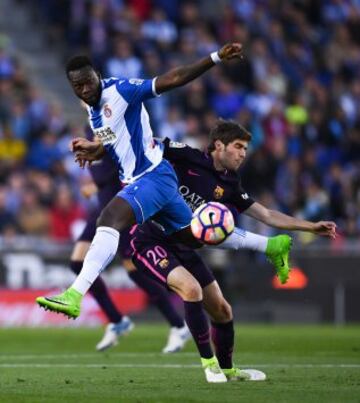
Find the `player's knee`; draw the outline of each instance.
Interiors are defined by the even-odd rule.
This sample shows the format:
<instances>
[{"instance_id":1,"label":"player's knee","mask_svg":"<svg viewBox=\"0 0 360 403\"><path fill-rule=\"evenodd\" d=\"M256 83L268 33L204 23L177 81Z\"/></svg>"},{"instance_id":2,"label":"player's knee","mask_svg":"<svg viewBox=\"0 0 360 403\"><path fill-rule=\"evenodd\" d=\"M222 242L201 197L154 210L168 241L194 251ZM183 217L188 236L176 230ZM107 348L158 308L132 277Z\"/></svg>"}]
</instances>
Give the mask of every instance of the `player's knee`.
<instances>
[{"instance_id":1,"label":"player's knee","mask_svg":"<svg viewBox=\"0 0 360 403\"><path fill-rule=\"evenodd\" d=\"M110 227L116 229L116 221L114 215L111 210L112 209L108 208L105 207L102 211L98 218L96 223L97 227L103 226L108 227Z\"/></svg>"},{"instance_id":2,"label":"player's knee","mask_svg":"<svg viewBox=\"0 0 360 403\"><path fill-rule=\"evenodd\" d=\"M217 306L216 310L214 311L211 318L217 322L225 323L230 321L234 318L233 317L232 309L229 303L223 298L222 299Z\"/></svg>"},{"instance_id":3,"label":"player's knee","mask_svg":"<svg viewBox=\"0 0 360 403\"><path fill-rule=\"evenodd\" d=\"M186 285L186 287L183 292L183 299L187 301L200 301L204 298L203 297L202 289L200 285L197 281L194 281Z\"/></svg>"}]
</instances>

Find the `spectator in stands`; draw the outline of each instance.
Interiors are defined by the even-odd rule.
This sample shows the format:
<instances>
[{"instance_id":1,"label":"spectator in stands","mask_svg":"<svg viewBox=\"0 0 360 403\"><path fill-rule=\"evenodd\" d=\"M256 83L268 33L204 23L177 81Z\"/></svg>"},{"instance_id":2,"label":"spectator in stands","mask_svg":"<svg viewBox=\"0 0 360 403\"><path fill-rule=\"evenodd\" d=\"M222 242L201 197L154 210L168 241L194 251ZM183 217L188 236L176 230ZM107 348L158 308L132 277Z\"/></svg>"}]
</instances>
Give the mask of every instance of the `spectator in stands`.
<instances>
[{"instance_id":1,"label":"spectator in stands","mask_svg":"<svg viewBox=\"0 0 360 403\"><path fill-rule=\"evenodd\" d=\"M23 233L27 235L34 236L46 237L49 232L49 213L48 209L42 206L40 202L38 194L35 189L31 187L27 187L24 191L22 195L22 199L20 207L18 213L18 220L20 228Z\"/></svg>"},{"instance_id":2,"label":"spectator in stands","mask_svg":"<svg viewBox=\"0 0 360 403\"><path fill-rule=\"evenodd\" d=\"M72 241L75 237L75 227L84 217L84 212L80 205L74 198L70 188L66 184L62 184L58 187L53 206L50 210L50 236L53 240L60 241Z\"/></svg>"},{"instance_id":3,"label":"spectator in stands","mask_svg":"<svg viewBox=\"0 0 360 403\"><path fill-rule=\"evenodd\" d=\"M1 186L3 187L0 187L0 234L4 234L10 231L14 233L17 233L19 229L17 221L14 214L10 210L7 205L7 191L6 187Z\"/></svg>"},{"instance_id":4,"label":"spectator in stands","mask_svg":"<svg viewBox=\"0 0 360 403\"><path fill-rule=\"evenodd\" d=\"M134 78L142 76L142 64L140 60L135 56L131 45L127 39L119 37L114 44L114 49L113 56L109 58L106 64L105 70L108 77L115 77Z\"/></svg>"},{"instance_id":5,"label":"spectator in stands","mask_svg":"<svg viewBox=\"0 0 360 403\"><path fill-rule=\"evenodd\" d=\"M59 49L83 46L101 69L111 75L129 77L154 77L170 67L190 62L225 41L236 40L246 44L245 57L242 64L221 66L206 77L205 81L198 81L177 93L162 96L156 103L149 102L153 127L158 134L167 135L176 140L204 144L202 136L216 116L235 118L254 133L244 177L257 178L245 186L255 195L262 189L276 189L274 202L290 213L300 212L311 216L316 211L328 211L343 222L345 235L360 234L359 188L360 164L360 3L356 1L327 0L320 2L262 2L243 0L214 0L210 9L208 1L172 1L158 0L89 2L80 0L57 2L52 0L37 2L37 9L48 26L52 42L63 40ZM71 132L61 110L52 107L39 90L28 83L22 66L9 50L7 41L0 37L0 128L10 130L9 138L24 140L29 150L24 166L7 168L17 174L23 169L25 185L29 184L29 177L25 173L31 166L44 171L55 170L56 176L45 179L47 189L58 189L58 182L76 183L82 174L68 159L64 146ZM304 197L297 190L310 188ZM7 181L4 170L0 175L0 180ZM31 0L23 0L24 4L34 7ZM16 211L18 196L13 198Z\"/></svg>"}]
</instances>

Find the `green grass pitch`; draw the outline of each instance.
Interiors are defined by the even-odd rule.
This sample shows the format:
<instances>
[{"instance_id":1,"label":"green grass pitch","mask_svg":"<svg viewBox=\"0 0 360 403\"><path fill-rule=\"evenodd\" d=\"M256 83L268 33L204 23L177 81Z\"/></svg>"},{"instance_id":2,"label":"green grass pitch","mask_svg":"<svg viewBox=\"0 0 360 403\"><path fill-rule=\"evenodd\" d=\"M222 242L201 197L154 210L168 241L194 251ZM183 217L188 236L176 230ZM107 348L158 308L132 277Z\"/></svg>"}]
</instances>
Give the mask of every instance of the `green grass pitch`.
<instances>
[{"instance_id":1,"label":"green grass pitch","mask_svg":"<svg viewBox=\"0 0 360 403\"><path fill-rule=\"evenodd\" d=\"M122 338L119 345L107 353L97 353L93 348L102 335L102 329L0 329L0 402L47 402L101 402L149 402L160 403L183 402L277 402L360 402L360 326L337 328L329 326L237 326L235 360L238 365L260 369L267 373L269 379L264 382L234 382L217 385L206 383L193 343L189 343L184 352L168 356L159 353L167 338L167 328L162 324L148 324L138 323L131 335Z\"/></svg>"}]
</instances>

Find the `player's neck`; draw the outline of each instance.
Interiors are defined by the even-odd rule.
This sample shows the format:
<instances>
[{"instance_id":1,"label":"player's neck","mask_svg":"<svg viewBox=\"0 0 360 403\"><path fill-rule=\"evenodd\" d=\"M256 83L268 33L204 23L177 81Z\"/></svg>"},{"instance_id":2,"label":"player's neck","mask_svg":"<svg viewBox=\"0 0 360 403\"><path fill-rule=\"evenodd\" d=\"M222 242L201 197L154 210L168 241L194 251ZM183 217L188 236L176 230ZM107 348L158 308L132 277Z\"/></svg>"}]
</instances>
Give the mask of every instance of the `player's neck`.
<instances>
[{"instance_id":1,"label":"player's neck","mask_svg":"<svg viewBox=\"0 0 360 403\"><path fill-rule=\"evenodd\" d=\"M214 151L210 154L211 156L213 161L213 165L216 171L226 172L226 168L224 167L223 166L217 158L216 159L215 151Z\"/></svg>"}]
</instances>

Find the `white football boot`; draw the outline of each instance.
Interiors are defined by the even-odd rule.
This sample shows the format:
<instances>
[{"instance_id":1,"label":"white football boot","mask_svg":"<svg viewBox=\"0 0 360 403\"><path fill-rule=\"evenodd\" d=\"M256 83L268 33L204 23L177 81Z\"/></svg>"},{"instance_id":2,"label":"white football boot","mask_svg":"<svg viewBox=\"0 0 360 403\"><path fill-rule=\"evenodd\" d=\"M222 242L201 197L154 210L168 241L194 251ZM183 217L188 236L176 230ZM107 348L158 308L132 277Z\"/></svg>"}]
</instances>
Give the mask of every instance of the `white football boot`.
<instances>
[{"instance_id":1,"label":"white football boot","mask_svg":"<svg viewBox=\"0 0 360 403\"><path fill-rule=\"evenodd\" d=\"M128 316L124 316L120 322L116 323L110 323L106 326L105 333L103 337L100 342L96 346L96 351L104 351L113 346L116 346L118 343L118 338L127 334L132 331L135 325Z\"/></svg>"},{"instance_id":2,"label":"white football boot","mask_svg":"<svg viewBox=\"0 0 360 403\"><path fill-rule=\"evenodd\" d=\"M174 353L179 351L183 349L187 341L192 337L190 332L186 324L184 326L180 328L172 327L170 330L166 346L163 348L162 352L165 353Z\"/></svg>"},{"instance_id":3,"label":"white football boot","mask_svg":"<svg viewBox=\"0 0 360 403\"><path fill-rule=\"evenodd\" d=\"M227 378L228 381L262 381L266 380L266 375L264 372L254 369L240 369L236 367L234 367L230 369L222 369L222 370Z\"/></svg>"}]
</instances>

